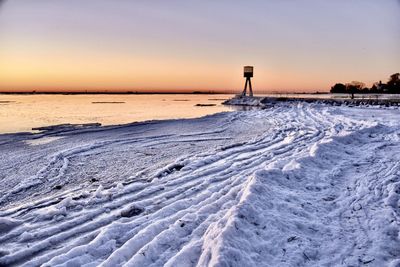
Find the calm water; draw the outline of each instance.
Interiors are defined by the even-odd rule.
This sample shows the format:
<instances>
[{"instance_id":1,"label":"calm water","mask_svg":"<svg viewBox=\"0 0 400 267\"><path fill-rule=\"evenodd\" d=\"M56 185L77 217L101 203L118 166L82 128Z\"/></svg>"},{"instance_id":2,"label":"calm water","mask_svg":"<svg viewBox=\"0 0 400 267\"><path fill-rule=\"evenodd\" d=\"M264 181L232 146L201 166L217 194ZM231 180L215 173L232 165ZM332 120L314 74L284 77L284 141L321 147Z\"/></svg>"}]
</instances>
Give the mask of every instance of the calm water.
<instances>
[{"instance_id":1,"label":"calm water","mask_svg":"<svg viewBox=\"0 0 400 267\"><path fill-rule=\"evenodd\" d=\"M229 111L232 109L221 104L224 100L233 96L231 95L3 95L0 94L0 133L9 133L30 131L35 127L46 126L67 123L77 124L98 122L104 125L110 125L121 124L140 121L153 120L183 118L193 118L224 111ZM206 106L201 107L195 106L197 104L214 104L217 106Z\"/></svg>"}]
</instances>

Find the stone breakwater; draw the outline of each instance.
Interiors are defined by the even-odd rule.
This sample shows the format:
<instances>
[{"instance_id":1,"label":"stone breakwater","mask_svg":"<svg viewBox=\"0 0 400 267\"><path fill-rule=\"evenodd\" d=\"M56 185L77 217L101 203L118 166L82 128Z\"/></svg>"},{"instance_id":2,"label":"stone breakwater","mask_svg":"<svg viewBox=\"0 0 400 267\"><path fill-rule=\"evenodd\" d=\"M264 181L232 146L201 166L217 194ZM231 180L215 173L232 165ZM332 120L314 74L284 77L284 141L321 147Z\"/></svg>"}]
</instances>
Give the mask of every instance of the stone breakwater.
<instances>
[{"instance_id":1,"label":"stone breakwater","mask_svg":"<svg viewBox=\"0 0 400 267\"><path fill-rule=\"evenodd\" d=\"M335 106L339 106L343 105L348 106L383 106L387 107L392 106L400 106L400 99L387 99L359 98L355 99L337 98L326 99L305 97L291 98L293 97L257 97L237 96L233 98L225 101L223 104L226 105L249 106L266 107L279 103L286 102L297 102L318 103L329 104Z\"/></svg>"}]
</instances>

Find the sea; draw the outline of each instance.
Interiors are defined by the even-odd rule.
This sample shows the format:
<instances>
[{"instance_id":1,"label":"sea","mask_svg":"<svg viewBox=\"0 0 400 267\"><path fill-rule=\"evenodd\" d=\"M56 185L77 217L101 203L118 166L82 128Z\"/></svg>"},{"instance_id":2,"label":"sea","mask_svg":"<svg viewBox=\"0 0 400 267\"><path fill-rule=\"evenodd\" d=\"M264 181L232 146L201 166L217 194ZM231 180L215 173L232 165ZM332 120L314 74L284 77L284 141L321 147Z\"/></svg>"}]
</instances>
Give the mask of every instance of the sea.
<instances>
[{"instance_id":1,"label":"sea","mask_svg":"<svg viewBox=\"0 0 400 267\"><path fill-rule=\"evenodd\" d=\"M51 94L28 94L24 95L16 94L0 94L0 133L34 132L33 128L63 124L75 124L100 123L103 125L115 125L152 120L176 119L185 118L193 118L226 111L232 111L231 107L222 105L223 101L232 97L234 95L206 94L145 94L141 95L133 94L86 94L73 95Z\"/></svg>"}]
</instances>

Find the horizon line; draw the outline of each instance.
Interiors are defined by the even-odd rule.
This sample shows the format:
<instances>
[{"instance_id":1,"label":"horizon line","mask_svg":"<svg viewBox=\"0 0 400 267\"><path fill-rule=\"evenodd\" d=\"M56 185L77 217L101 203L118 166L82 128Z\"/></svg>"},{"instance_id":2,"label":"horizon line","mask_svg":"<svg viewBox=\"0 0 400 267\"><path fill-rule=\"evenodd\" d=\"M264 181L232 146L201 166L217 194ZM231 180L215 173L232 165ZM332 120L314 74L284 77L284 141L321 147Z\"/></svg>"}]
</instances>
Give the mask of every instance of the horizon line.
<instances>
[{"instance_id":1,"label":"horizon line","mask_svg":"<svg viewBox=\"0 0 400 267\"><path fill-rule=\"evenodd\" d=\"M113 90L107 89L71 89L67 90L47 89L40 89L34 90L24 89L4 90L0 89L0 94L236 94L241 93L243 89L215 89L211 90L207 89L190 90L179 89L173 90L140 90L118 89ZM329 93L329 90L320 90L316 89L312 90L311 89L305 90L292 90L288 89L286 90L282 89L278 90L262 89L256 89L254 93L263 94L296 94Z\"/></svg>"},{"instance_id":2,"label":"horizon line","mask_svg":"<svg viewBox=\"0 0 400 267\"><path fill-rule=\"evenodd\" d=\"M0 91L0 95L43 95L47 94L68 95L84 95L107 94L111 95L116 94L147 95L156 94L160 95L165 94L223 94L230 95L235 94L239 94L243 91L241 90L232 92L234 91L229 92L225 91L190 91L186 92L178 91L121 91L86 91L88 92L82 91ZM299 91L264 91L260 92L254 92L254 94L315 94L324 94L331 93L328 91L308 91L310 92L303 91L299 92Z\"/></svg>"}]
</instances>

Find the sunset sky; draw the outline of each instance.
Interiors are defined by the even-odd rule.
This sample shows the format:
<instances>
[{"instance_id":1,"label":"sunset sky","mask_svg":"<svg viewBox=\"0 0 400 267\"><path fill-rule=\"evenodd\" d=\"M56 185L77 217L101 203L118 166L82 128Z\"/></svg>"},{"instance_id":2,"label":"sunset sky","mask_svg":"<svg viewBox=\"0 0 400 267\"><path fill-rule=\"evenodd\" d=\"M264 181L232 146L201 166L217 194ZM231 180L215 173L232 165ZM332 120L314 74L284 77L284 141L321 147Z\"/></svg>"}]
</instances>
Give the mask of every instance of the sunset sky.
<instances>
[{"instance_id":1,"label":"sunset sky","mask_svg":"<svg viewBox=\"0 0 400 267\"><path fill-rule=\"evenodd\" d=\"M327 91L336 82L364 81L369 87L375 81L386 80L390 74L400 71L400 1L396 0L296 0L255 0L251 1L227 0L178 1L170 0L112 0L9 0L0 5L0 91L23 90L123 90L146 91L240 90L243 86L242 66L255 65L254 87L256 91Z\"/></svg>"}]
</instances>

